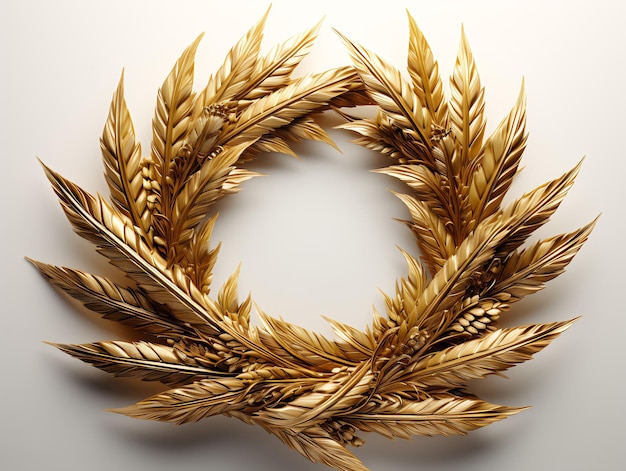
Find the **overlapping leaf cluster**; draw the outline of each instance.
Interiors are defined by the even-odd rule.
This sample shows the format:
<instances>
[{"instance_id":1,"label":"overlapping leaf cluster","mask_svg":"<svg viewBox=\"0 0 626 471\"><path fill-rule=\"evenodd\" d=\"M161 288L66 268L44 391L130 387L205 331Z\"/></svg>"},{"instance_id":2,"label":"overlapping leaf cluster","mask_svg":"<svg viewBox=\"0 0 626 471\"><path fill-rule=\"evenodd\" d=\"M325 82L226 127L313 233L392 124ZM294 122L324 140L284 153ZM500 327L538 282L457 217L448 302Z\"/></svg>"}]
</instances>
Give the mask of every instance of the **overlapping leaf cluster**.
<instances>
[{"instance_id":1,"label":"overlapping leaf cluster","mask_svg":"<svg viewBox=\"0 0 626 471\"><path fill-rule=\"evenodd\" d=\"M174 388L117 411L138 418L184 423L221 413L262 427L308 458L342 470L367 469L345 446L363 443L356 431L380 433L389 437L464 433L516 413L518 409L490 404L464 391L468 381L500 372L531 357L571 325L572 321L497 329L497 321L513 302L542 288L546 282L561 273L589 235L593 225L523 246L528 237L551 217L572 184L579 167L502 207L503 198L517 170L526 141L524 92L492 135L485 139L484 94L468 43L463 36L451 83L451 98L447 100L429 44L410 17L409 78L374 54L344 38L355 65L297 79L290 75L313 43L317 27L283 43L264 56L259 53L265 16L230 51L224 63L200 93L193 92L194 57L199 39L186 49L158 92L150 154L142 154L124 99L122 80L115 92L101 142L111 201L90 194L52 170L45 170L73 227L127 276L128 284L70 269L34 262L52 283L98 314L136 329L147 337L141 341L109 341L56 347L115 375L160 381ZM291 152L289 140L312 139L331 142L311 115L333 108L367 103L378 104L377 119L351 119L343 126L360 134L358 143L389 156L395 163L379 171L406 181L411 192L398 195L410 210L409 225L422 252L422 262L405 253L409 275L399 280L395 295L386 297L387 315L375 313L373 325L364 332L331 320L339 339L332 340L261 312L262 327L250 324L251 299L238 300L236 272L213 297L210 288L218 250L209 245L216 216L210 217L212 203L255 175L240 164L262 152Z\"/></svg>"}]
</instances>

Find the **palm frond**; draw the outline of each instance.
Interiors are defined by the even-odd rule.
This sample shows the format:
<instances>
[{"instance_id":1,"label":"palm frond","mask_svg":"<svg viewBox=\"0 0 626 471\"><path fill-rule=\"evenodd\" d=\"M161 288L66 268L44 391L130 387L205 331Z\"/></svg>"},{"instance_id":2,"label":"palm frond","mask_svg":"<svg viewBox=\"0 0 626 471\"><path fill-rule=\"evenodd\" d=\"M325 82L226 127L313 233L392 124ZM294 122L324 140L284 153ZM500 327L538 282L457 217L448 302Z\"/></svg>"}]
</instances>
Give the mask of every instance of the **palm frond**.
<instances>
[{"instance_id":1,"label":"palm frond","mask_svg":"<svg viewBox=\"0 0 626 471\"><path fill-rule=\"evenodd\" d=\"M221 67L210 79L204 90L200 93L196 104L197 112L204 107L222 102L233 101L243 98L247 92L250 83L250 79L253 75L256 67L265 25L269 12L269 7L264 15L236 44L228 53Z\"/></svg>"},{"instance_id":2,"label":"palm frond","mask_svg":"<svg viewBox=\"0 0 626 471\"><path fill-rule=\"evenodd\" d=\"M177 338L194 335L194 332L176 319L165 306L156 304L138 290L120 286L116 283L106 278L90 274L77 270L64 267L57 267L29 259L52 284L83 304L88 309L103 316L103 318L112 320L131 327L144 333L160 337Z\"/></svg>"},{"instance_id":3,"label":"palm frond","mask_svg":"<svg viewBox=\"0 0 626 471\"><path fill-rule=\"evenodd\" d=\"M509 114L486 141L479 157L476 170L472 173L469 188L469 200L472 210L472 224L466 228L468 233L481 221L497 211L516 174L526 143L527 136L525 132L526 113L525 108L526 99L523 86L516 104Z\"/></svg>"},{"instance_id":4,"label":"palm frond","mask_svg":"<svg viewBox=\"0 0 626 471\"><path fill-rule=\"evenodd\" d=\"M484 89L481 85L476 65L466 36L463 29L456 62L452 76L450 80L451 98L449 102L449 124L460 147L460 153L459 158L462 166L470 162L477 157L480 151L485 127L484 108Z\"/></svg>"},{"instance_id":5,"label":"palm frond","mask_svg":"<svg viewBox=\"0 0 626 471\"><path fill-rule=\"evenodd\" d=\"M267 55L258 59L253 71L247 79L247 85L239 95L243 101L252 101L267 95L289 84L291 80L291 74L309 52L318 34L321 25L321 21L311 28L289 39L283 43L275 46Z\"/></svg>"},{"instance_id":6,"label":"palm frond","mask_svg":"<svg viewBox=\"0 0 626 471\"><path fill-rule=\"evenodd\" d=\"M203 379L213 379L228 376L228 373L214 369L209 368L186 356L172 347L143 341L135 342L111 341L75 345L65 344L51 344L60 350L78 359L119 377L130 377L150 381L157 381L167 384L182 384Z\"/></svg>"},{"instance_id":7,"label":"palm frond","mask_svg":"<svg viewBox=\"0 0 626 471\"><path fill-rule=\"evenodd\" d=\"M399 70L376 55L370 52L361 46L352 42L342 35L338 33L347 46L358 73L366 86L369 94L376 103L403 131L411 134L426 146L430 146L430 117L428 113L424 113L422 104L414 93L411 86L402 76Z\"/></svg>"},{"instance_id":8,"label":"palm frond","mask_svg":"<svg viewBox=\"0 0 626 471\"><path fill-rule=\"evenodd\" d=\"M348 416L343 419L360 430L367 432L375 432L390 438L410 438L415 435L429 436L438 435L462 435L472 430L506 418L523 410L519 408L511 408L492 404L479 400L453 397L439 398L434 397L417 402L400 403L390 402L364 408L359 412Z\"/></svg>"},{"instance_id":9,"label":"palm frond","mask_svg":"<svg viewBox=\"0 0 626 471\"><path fill-rule=\"evenodd\" d=\"M500 329L476 339L466 341L460 344L431 354L412 365L395 380L398 384L409 384L417 388L429 388L447 390L466 387L469 380L481 379L489 375L499 373L515 365L528 360L573 324L575 320L546 324L541 324ZM389 382L388 389L393 392L393 383Z\"/></svg>"},{"instance_id":10,"label":"palm frond","mask_svg":"<svg viewBox=\"0 0 626 471\"><path fill-rule=\"evenodd\" d=\"M118 85L114 94L107 119L100 142L103 156L105 171L105 177L110 190L113 203L121 212L129 217L146 235L146 240L149 244L152 240L148 235L151 221L147 203L148 194L143 184L143 164L140 144L136 140L134 128L124 97L123 72Z\"/></svg>"},{"instance_id":11,"label":"palm frond","mask_svg":"<svg viewBox=\"0 0 626 471\"><path fill-rule=\"evenodd\" d=\"M423 106L430 112L432 121L437 126L444 129L447 127L448 113L448 108L447 101L443 92L443 86L439 74L437 61L435 61L430 47L427 41L411 14L407 12L408 16L410 37L409 41L408 62L408 70L412 80L414 92L418 97Z\"/></svg>"},{"instance_id":12,"label":"palm frond","mask_svg":"<svg viewBox=\"0 0 626 471\"><path fill-rule=\"evenodd\" d=\"M196 422L206 417L222 414L227 415L232 412L244 408L245 404L240 401L247 388L244 382L234 378L199 380L188 385L166 391L141 401L133 405L115 409L111 411L132 417L147 420L154 420L179 424L192 422Z\"/></svg>"}]
</instances>

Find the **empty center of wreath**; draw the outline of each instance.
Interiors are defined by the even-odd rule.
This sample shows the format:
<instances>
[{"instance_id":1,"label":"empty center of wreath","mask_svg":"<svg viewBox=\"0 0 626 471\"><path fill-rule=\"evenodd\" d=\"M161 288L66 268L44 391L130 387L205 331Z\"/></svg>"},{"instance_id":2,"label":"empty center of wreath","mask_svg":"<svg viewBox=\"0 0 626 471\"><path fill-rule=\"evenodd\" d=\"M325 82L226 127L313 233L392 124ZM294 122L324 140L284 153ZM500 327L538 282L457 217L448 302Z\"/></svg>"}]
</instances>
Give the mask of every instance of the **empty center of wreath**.
<instances>
[{"instance_id":1,"label":"empty center of wreath","mask_svg":"<svg viewBox=\"0 0 626 471\"><path fill-rule=\"evenodd\" d=\"M300 161L284 155L263 156L248 167L266 175L244 183L242 191L223 200L212 242L222 241L213 288L215 292L241 262L240 299L250 292L261 309L274 316L280 316L296 324L326 334L331 332L323 314L363 329L371 320L372 304L384 312L379 289L391 293L396 278L407 269L397 245L417 252L411 232L393 219L408 217L404 205L388 190L402 188L393 179L369 171L383 166L385 161L377 155L345 142L345 136L337 135L334 141L342 143L342 154L327 146L311 144L299 149Z\"/></svg>"}]
</instances>

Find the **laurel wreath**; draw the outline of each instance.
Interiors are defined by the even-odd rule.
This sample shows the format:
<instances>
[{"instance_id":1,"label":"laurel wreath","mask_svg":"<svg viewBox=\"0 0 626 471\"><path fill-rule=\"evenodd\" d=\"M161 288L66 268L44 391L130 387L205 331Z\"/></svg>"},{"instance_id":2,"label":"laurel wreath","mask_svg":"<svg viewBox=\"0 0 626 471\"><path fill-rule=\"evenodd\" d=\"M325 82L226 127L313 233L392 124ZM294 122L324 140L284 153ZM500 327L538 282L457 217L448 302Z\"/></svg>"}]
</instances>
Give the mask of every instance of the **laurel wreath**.
<instances>
[{"instance_id":1,"label":"laurel wreath","mask_svg":"<svg viewBox=\"0 0 626 471\"><path fill-rule=\"evenodd\" d=\"M367 469L346 447L364 443L358 432L375 432L391 438L441 434L462 434L517 413L520 409L487 403L466 391L468 381L499 373L532 357L574 322L570 321L499 328L498 319L516 301L538 290L563 271L590 234L595 221L575 231L534 242L525 242L555 212L574 180L580 165L503 206L503 199L518 169L527 138L524 91L491 136L485 138L484 91L464 33L450 82L451 97L447 100L431 49L410 14L409 78L377 55L341 36L355 65L295 79L291 74L313 44L319 25L260 55L260 46L266 14L230 51L224 63L200 93L193 92L194 57L200 37L184 51L158 91L150 154L143 154L124 100L123 76L114 94L101 142L110 200L89 193L44 165L45 171L75 232L97 245L97 250L126 275L126 283L68 268L32 261L53 284L95 312L143 333L147 340L54 344L58 349L115 375L159 381L173 388L115 412L138 418L183 424L221 413L260 426L309 459L344 471ZM363 332L338 321L330 321L338 338L331 339L260 312L261 326L250 324L252 299L238 300L236 272L213 297L212 272L220 247L211 247L213 203L256 175L241 165L264 152L294 153L288 144L304 139L333 143L312 117L331 109L347 120L340 127L358 133L357 143L391 158L393 164L379 171L407 183L407 193L397 195L407 206L411 217L406 223L414 234L421 253L421 261L404 251L409 273L398 281L394 295L385 295L386 315L375 312L371 326ZM379 109L374 119L353 118L339 108L375 103Z\"/></svg>"}]
</instances>

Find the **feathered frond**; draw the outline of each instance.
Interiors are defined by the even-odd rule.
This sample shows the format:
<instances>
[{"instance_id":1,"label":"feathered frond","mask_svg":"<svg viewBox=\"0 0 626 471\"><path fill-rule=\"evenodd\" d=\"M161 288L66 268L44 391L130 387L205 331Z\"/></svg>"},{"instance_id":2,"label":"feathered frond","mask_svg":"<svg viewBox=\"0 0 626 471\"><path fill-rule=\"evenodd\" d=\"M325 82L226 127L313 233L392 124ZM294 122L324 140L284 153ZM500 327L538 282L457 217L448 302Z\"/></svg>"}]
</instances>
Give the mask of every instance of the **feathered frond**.
<instances>
[{"instance_id":1,"label":"feathered frond","mask_svg":"<svg viewBox=\"0 0 626 471\"><path fill-rule=\"evenodd\" d=\"M347 366L354 366L365 358L357 348L349 342L343 343L330 340L319 334L279 319L274 318L261 311L259 317L265 329L262 335L266 343L273 343L276 350L282 350L288 355L313 368L328 371Z\"/></svg>"},{"instance_id":2,"label":"feathered frond","mask_svg":"<svg viewBox=\"0 0 626 471\"><path fill-rule=\"evenodd\" d=\"M485 127L484 108L484 89L481 85L476 65L464 31L462 31L460 46L453 74L450 81L451 95L449 110L449 124L460 147L460 153L459 157L462 167L477 157L480 151Z\"/></svg>"},{"instance_id":3,"label":"feathered frond","mask_svg":"<svg viewBox=\"0 0 626 471\"><path fill-rule=\"evenodd\" d=\"M184 384L195 380L228 376L228 373L209 368L201 364L172 347L143 341L135 342L111 341L76 345L62 344L52 344L63 352L116 376L137 378L147 381L159 381L166 384Z\"/></svg>"},{"instance_id":4,"label":"feathered frond","mask_svg":"<svg viewBox=\"0 0 626 471\"><path fill-rule=\"evenodd\" d=\"M444 264L447 259L452 256L456 248L452 235L448 231L446 227L446 220L437 215L427 204L422 201L405 194L397 194L398 197L407 207L411 216L411 221L407 221L408 225L414 233L416 237L418 245L422 254L422 258L429 268L431 273L436 273Z\"/></svg>"},{"instance_id":5,"label":"feathered frond","mask_svg":"<svg viewBox=\"0 0 626 471\"><path fill-rule=\"evenodd\" d=\"M424 105L426 109L430 111L432 122L437 126L444 129L447 127L448 113L447 101L444 95L442 83L439 75L438 64L434 59L433 54L426 39L411 15L407 11L409 22L409 34L410 32L408 59L408 70L413 83L413 91Z\"/></svg>"},{"instance_id":6,"label":"feathered frond","mask_svg":"<svg viewBox=\"0 0 626 471\"><path fill-rule=\"evenodd\" d=\"M453 307L462 297L466 290L472 273L487 262L494 256L496 248L507 235L507 230L498 230L493 226L485 225L484 227L480 227L462 243L432 279L421 295L415 317L408 319L409 325L417 325L424 329L438 331L442 325L446 324Z\"/></svg>"},{"instance_id":7,"label":"feathered frond","mask_svg":"<svg viewBox=\"0 0 626 471\"><path fill-rule=\"evenodd\" d=\"M492 404L479 400L452 397L438 398L434 397L417 402L410 402L404 403L391 401L378 405L363 408L359 413L352 414L343 419L363 431L379 433L390 438L410 438L415 435L429 436L438 435L461 435L475 429L506 418L523 410L519 408L511 408Z\"/></svg>"},{"instance_id":8,"label":"feathered frond","mask_svg":"<svg viewBox=\"0 0 626 471\"><path fill-rule=\"evenodd\" d=\"M241 99L246 95L250 85L252 77L257 77L255 71L263 35L264 28L269 12L269 7L264 15L237 43L228 53L221 67L210 79L206 87L199 95L196 106L199 110L213 104Z\"/></svg>"},{"instance_id":9,"label":"feathered frond","mask_svg":"<svg viewBox=\"0 0 626 471\"><path fill-rule=\"evenodd\" d=\"M431 354L412 365L395 380L396 383L420 389L429 388L447 390L466 387L469 380L481 379L489 375L499 373L517 364L528 360L573 324L574 320L564 322L533 325L500 329L478 338ZM389 383L387 392L393 392L394 382Z\"/></svg>"},{"instance_id":10,"label":"feathered frond","mask_svg":"<svg viewBox=\"0 0 626 471\"><path fill-rule=\"evenodd\" d=\"M396 126L417 138L426 146L430 145L431 124L429 115L424 113L422 104L414 93L411 86L402 76L400 71L377 56L339 34L348 48L356 68L367 89L369 94L376 103L393 121Z\"/></svg>"},{"instance_id":11,"label":"feathered frond","mask_svg":"<svg viewBox=\"0 0 626 471\"><path fill-rule=\"evenodd\" d=\"M514 252L504 265L499 276L499 280L490 291L497 297L502 297L505 292L508 303L544 288L547 282L564 272L565 268L571 261L586 241L596 224L597 219L587 225L569 234L563 234L539 241L533 244L528 248L521 251Z\"/></svg>"},{"instance_id":12,"label":"feathered frond","mask_svg":"<svg viewBox=\"0 0 626 471\"><path fill-rule=\"evenodd\" d=\"M558 208L573 184L582 164L582 160L573 168L558 178L545 183L512 202L503 209L501 215L497 216L500 223L508 226L510 233L505 242L498 250L503 253L510 253L521 245L533 232L546 223Z\"/></svg>"},{"instance_id":13,"label":"feathered frond","mask_svg":"<svg viewBox=\"0 0 626 471\"><path fill-rule=\"evenodd\" d=\"M252 101L267 95L289 84L291 80L291 74L311 49L321 26L321 20L316 25L300 34L295 36L276 46L265 56L258 59L255 65L254 70L246 80L246 86L239 95L241 100Z\"/></svg>"},{"instance_id":14,"label":"feathered frond","mask_svg":"<svg viewBox=\"0 0 626 471\"><path fill-rule=\"evenodd\" d=\"M240 305L238 294L238 282L240 267L238 267L236 271L228 278L221 288L217 296L217 305L221 308L222 312L227 314L241 329L245 330L249 329L250 323L251 299L249 295Z\"/></svg>"},{"instance_id":15,"label":"feathered frond","mask_svg":"<svg viewBox=\"0 0 626 471\"><path fill-rule=\"evenodd\" d=\"M472 174L469 186L469 200L472 210L472 223L465 228L468 233L481 221L493 214L497 211L516 174L526 143L527 136L525 132L526 113L525 108L526 99L523 86L515 106L490 137L486 141L478 160L477 168Z\"/></svg>"},{"instance_id":16,"label":"feathered frond","mask_svg":"<svg viewBox=\"0 0 626 471\"><path fill-rule=\"evenodd\" d=\"M313 462L318 463L322 463L341 471L368 471L361 461L348 451L344 445L343 445L327 431L319 426L314 426L302 431L285 430L272 428L268 430L278 437L281 441Z\"/></svg>"},{"instance_id":17,"label":"feathered frond","mask_svg":"<svg viewBox=\"0 0 626 471\"><path fill-rule=\"evenodd\" d=\"M213 230L217 218L217 214L211 218L202 222L193 233L192 239L188 243L185 257L188 270L190 269L192 279L194 283L205 296L209 294L213 278L213 269L217 261L217 257L220 249L220 243L212 249L210 243Z\"/></svg>"},{"instance_id":18,"label":"feathered frond","mask_svg":"<svg viewBox=\"0 0 626 471\"><path fill-rule=\"evenodd\" d=\"M64 267L57 267L29 259L52 284L83 304L87 308L101 315L105 318L127 325L147 334L160 337L177 338L193 335L193 331L182 325L169 311L165 306L156 304L140 291L121 286L106 278Z\"/></svg>"},{"instance_id":19,"label":"feathered frond","mask_svg":"<svg viewBox=\"0 0 626 471\"><path fill-rule=\"evenodd\" d=\"M245 109L234 123L224 130L219 143L228 142L232 145L244 142L252 142L272 131L282 128L297 119L314 112L323 111L331 102L334 98L347 92L352 88L349 84L353 73L350 68L344 67L317 74L296 79L281 89L261 98L256 100Z\"/></svg>"},{"instance_id":20,"label":"feathered frond","mask_svg":"<svg viewBox=\"0 0 626 471\"><path fill-rule=\"evenodd\" d=\"M134 128L124 97L123 73L111 103L108 117L100 140L104 163L106 180L110 190L113 203L120 211L131 219L146 235L146 241L151 244L151 239L148 235L151 221L147 203L148 193L144 187L142 174L143 164L140 144L136 140Z\"/></svg>"},{"instance_id":21,"label":"feathered frond","mask_svg":"<svg viewBox=\"0 0 626 471\"><path fill-rule=\"evenodd\" d=\"M159 182L164 200L162 204L167 208L169 193L168 189L172 184L172 173L174 169L175 162L189 129L189 121L193 107L195 95L193 91L194 65L194 59L196 51L202 36L199 36L183 53L163 83L157 95L156 111L153 121L153 134L151 160L160 178Z\"/></svg>"},{"instance_id":22,"label":"feathered frond","mask_svg":"<svg viewBox=\"0 0 626 471\"><path fill-rule=\"evenodd\" d=\"M360 145L374 151L378 152L391 158L403 161L406 154L403 151L403 147L401 144L405 141L389 126L383 126L379 123L375 123L363 118L362 120L354 120L338 125L337 128L357 132L360 136L352 141L352 143Z\"/></svg>"},{"instance_id":23,"label":"feathered frond","mask_svg":"<svg viewBox=\"0 0 626 471\"><path fill-rule=\"evenodd\" d=\"M194 422L210 416L222 414L227 415L232 412L246 407L247 403L241 401L247 388L244 382L234 378L224 378L222 379L210 379L197 381L188 385L166 391L139 402L137 404L112 410L114 412L141 419L171 422L178 424Z\"/></svg>"},{"instance_id":24,"label":"feathered frond","mask_svg":"<svg viewBox=\"0 0 626 471\"><path fill-rule=\"evenodd\" d=\"M245 149L251 144L246 141L242 144L226 148L211 159L186 181L177 196L173 204L173 209L171 217L172 236L171 238L173 246L187 243L193 235L193 230L206 216L212 204L223 195L236 192L238 180L231 178L229 182L228 178L235 169L235 164ZM239 177L239 181L243 181L253 174L245 174Z\"/></svg>"},{"instance_id":25,"label":"feathered frond","mask_svg":"<svg viewBox=\"0 0 626 471\"><path fill-rule=\"evenodd\" d=\"M364 361L371 357L376 347L376 341L375 337L369 328L364 332L346 324L326 317L336 335L343 340L355 350L351 355L355 360ZM374 326L374 330L377 331L382 330Z\"/></svg>"}]
</instances>

